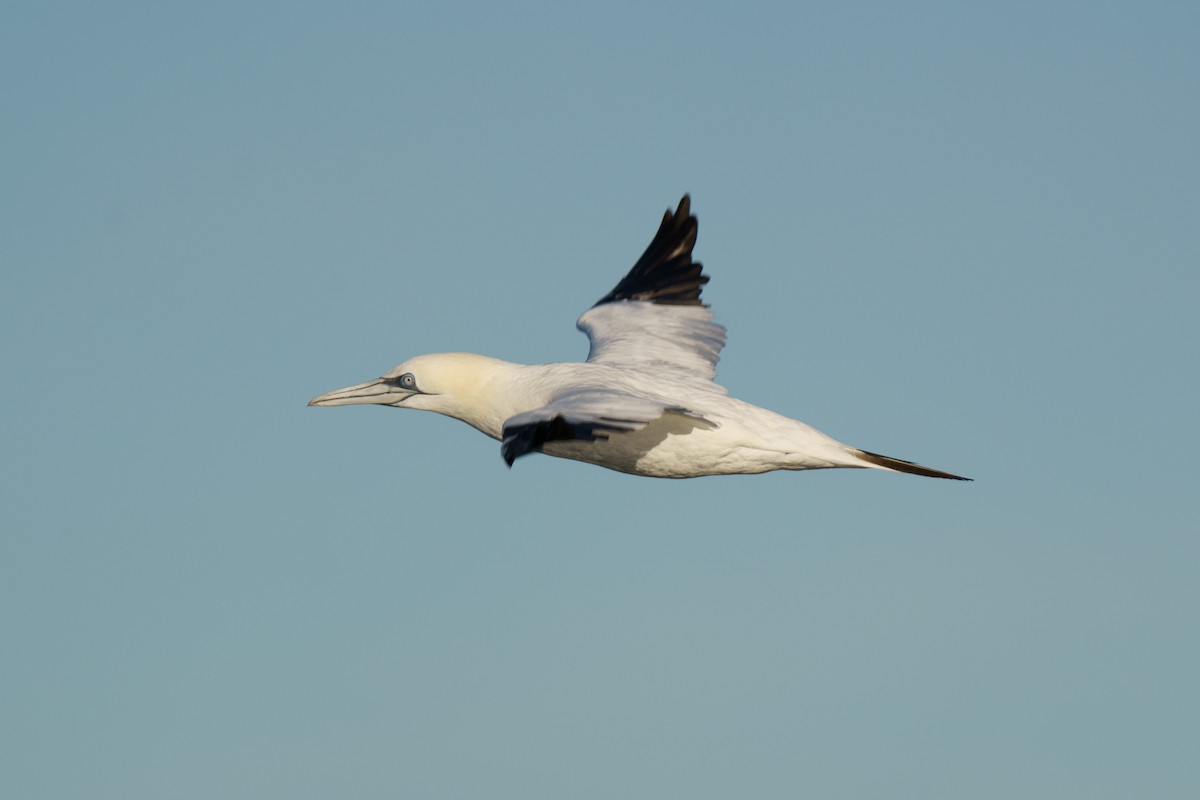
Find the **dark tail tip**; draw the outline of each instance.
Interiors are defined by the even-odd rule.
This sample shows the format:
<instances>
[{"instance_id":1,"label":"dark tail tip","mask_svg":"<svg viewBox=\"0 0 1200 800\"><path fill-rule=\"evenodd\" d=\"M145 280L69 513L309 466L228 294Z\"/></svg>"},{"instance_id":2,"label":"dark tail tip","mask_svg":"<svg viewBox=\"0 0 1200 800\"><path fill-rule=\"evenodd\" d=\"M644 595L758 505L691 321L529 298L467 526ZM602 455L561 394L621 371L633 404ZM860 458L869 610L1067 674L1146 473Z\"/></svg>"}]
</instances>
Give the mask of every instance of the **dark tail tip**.
<instances>
[{"instance_id":1,"label":"dark tail tip","mask_svg":"<svg viewBox=\"0 0 1200 800\"><path fill-rule=\"evenodd\" d=\"M865 451L857 450L856 455L862 460L875 465L896 471L928 477L965 481L971 481L972 479L929 468L910 462Z\"/></svg>"}]
</instances>

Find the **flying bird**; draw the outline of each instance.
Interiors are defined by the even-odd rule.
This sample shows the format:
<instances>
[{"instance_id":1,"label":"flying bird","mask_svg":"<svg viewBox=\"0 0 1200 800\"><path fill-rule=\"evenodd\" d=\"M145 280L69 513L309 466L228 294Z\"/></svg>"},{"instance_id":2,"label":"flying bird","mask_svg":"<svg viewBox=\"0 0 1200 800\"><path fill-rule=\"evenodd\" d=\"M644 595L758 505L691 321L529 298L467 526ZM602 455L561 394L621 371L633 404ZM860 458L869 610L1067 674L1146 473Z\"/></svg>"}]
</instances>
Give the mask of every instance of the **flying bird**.
<instances>
[{"instance_id":1,"label":"flying bird","mask_svg":"<svg viewBox=\"0 0 1200 800\"><path fill-rule=\"evenodd\" d=\"M317 396L309 406L369 404L434 411L463 421L500 442L502 455L510 468L516 459L534 452L586 462L635 475L672 478L830 468L872 468L954 480L967 478L845 445L802 422L733 398L713 379L726 334L700 296L709 278L692 258L698 227L685 194L674 212L668 209L653 240L626 276L579 319L576 326L590 338L587 362L523 365L467 353L424 354L406 361L375 380Z\"/></svg>"}]
</instances>

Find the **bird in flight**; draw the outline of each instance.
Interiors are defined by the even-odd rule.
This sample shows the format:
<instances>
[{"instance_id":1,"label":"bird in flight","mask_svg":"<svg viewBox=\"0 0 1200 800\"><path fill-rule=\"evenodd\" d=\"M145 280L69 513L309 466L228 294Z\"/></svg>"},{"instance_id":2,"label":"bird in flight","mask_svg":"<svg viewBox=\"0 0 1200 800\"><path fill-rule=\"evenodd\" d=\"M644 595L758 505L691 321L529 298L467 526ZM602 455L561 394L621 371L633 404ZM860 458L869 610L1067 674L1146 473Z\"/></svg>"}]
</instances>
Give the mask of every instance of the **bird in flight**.
<instances>
[{"instance_id":1,"label":"bird in flight","mask_svg":"<svg viewBox=\"0 0 1200 800\"><path fill-rule=\"evenodd\" d=\"M635 475L672 478L830 468L872 468L954 480L970 479L844 445L804 423L731 397L715 380L715 368L726 339L724 327L712 321L713 314L699 296L709 278L692 258L698 227L686 194L674 212L668 209L653 240L627 275L576 322L591 342L586 362L522 365L464 352L416 356L376 379L315 397L309 406L369 404L433 411L459 419L501 442L501 453L510 468L516 459L534 452L586 462Z\"/></svg>"}]
</instances>

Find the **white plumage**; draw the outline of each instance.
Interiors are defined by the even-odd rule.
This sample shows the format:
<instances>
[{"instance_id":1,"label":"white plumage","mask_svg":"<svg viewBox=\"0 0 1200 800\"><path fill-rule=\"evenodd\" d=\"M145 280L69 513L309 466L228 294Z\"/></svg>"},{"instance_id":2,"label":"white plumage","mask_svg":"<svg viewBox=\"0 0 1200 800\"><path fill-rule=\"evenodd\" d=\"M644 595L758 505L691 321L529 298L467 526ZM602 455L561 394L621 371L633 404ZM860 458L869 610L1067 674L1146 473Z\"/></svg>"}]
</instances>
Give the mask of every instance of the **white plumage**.
<instances>
[{"instance_id":1,"label":"white plumage","mask_svg":"<svg viewBox=\"0 0 1200 800\"><path fill-rule=\"evenodd\" d=\"M633 474L667 478L843 467L883 469L960 480L965 478L847 446L803 423L733 398L714 381L716 365L725 342L725 329L712 321L712 312L699 299L707 278L692 257L698 226L686 194L675 212L667 211L657 234L641 258L616 287L577 321L592 345L586 363L521 365L467 353L423 355L406 361L378 379L316 397L308 405L375 404L435 411L464 421L502 443L502 454L509 465L531 451L578 460Z\"/></svg>"}]
</instances>

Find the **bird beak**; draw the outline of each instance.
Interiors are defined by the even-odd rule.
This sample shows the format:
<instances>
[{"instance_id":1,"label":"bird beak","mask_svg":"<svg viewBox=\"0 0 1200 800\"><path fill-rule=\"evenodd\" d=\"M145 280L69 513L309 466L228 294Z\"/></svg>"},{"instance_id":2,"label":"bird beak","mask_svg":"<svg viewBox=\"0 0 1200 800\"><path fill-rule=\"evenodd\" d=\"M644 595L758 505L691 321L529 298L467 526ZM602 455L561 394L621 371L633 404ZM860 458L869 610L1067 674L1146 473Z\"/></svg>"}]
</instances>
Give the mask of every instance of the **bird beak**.
<instances>
[{"instance_id":1,"label":"bird beak","mask_svg":"<svg viewBox=\"0 0 1200 800\"><path fill-rule=\"evenodd\" d=\"M383 377L368 382L327 393L316 397L309 401L308 406L336 406L360 404L398 405L416 393L391 384Z\"/></svg>"}]
</instances>

